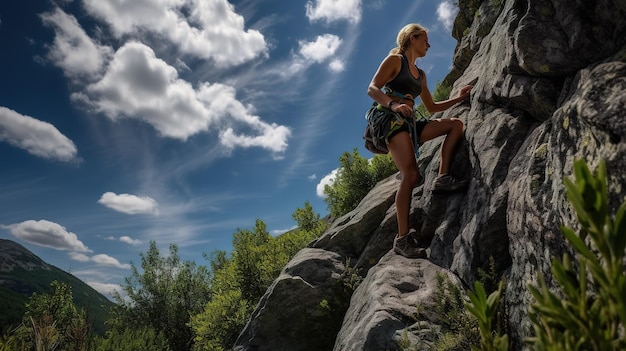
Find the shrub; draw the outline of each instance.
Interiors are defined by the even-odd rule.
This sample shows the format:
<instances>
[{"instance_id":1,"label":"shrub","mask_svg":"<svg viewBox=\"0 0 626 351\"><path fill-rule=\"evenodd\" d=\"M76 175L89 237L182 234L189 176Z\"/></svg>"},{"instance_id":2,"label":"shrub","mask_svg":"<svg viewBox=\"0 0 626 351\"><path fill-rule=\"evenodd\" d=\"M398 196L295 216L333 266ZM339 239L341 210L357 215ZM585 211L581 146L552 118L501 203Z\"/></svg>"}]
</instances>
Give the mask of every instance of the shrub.
<instances>
[{"instance_id":1,"label":"shrub","mask_svg":"<svg viewBox=\"0 0 626 351\"><path fill-rule=\"evenodd\" d=\"M558 291L554 292L549 290L541 275L538 286L528 286L537 302L532 304L530 317L533 323L535 335L526 341L533 345L535 350L625 350L626 302L626 272L624 268L626 241L626 201L620 206L614 220L610 217L606 181L606 167L604 161L600 162L595 174L592 174L584 161L578 159L575 163L575 181L564 179L567 190L567 196L574 208L582 228L578 236L572 229L565 227L561 228L566 238L576 250L576 262L572 262L568 255L564 255L562 260L553 260L552 273L558 285Z\"/></svg>"}]
</instances>

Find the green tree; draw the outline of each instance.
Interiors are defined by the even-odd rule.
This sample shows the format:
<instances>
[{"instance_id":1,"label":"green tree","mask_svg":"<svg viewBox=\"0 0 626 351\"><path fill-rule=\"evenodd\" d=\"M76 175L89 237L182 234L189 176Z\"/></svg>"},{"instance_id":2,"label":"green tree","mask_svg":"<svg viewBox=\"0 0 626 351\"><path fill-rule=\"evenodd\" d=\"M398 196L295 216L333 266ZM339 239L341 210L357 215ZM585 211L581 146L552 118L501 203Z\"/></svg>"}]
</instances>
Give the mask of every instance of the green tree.
<instances>
[{"instance_id":1,"label":"green tree","mask_svg":"<svg viewBox=\"0 0 626 351\"><path fill-rule=\"evenodd\" d=\"M379 181L397 172L397 169L390 155L375 155L370 161L362 157L355 148L352 153L345 152L339 159L340 165L334 181L331 185L326 185L324 191L326 197L325 201L332 216L337 217L344 215L355 208L359 203Z\"/></svg>"},{"instance_id":2,"label":"green tree","mask_svg":"<svg viewBox=\"0 0 626 351\"><path fill-rule=\"evenodd\" d=\"M306 201L303 208L299 208L292 214L292 218L297 222L299 228L306 231L311 231L315 229L319 225L320 219L320 215L315 213L310 203Z\"/></svg>"},{"instance_id":3,"label":"green tree","mask_svg":"<svg viewBox=\"0 0 626 351\"><path fill-rule=\"evenodd\" d=\"M192 317L190 322L195 334L194 350L221 351L231 348L240 332L244 327L258 301L283 268L293 256L326 229L326 225L313 210L308 201L304 207L295 211L292 216L298 223L298 228L275 237L268 233L264 222L258 219L253 230L239 229L233 236L233 250L230 257L223 251L217 251L212 254L210 263L213 274L211 281L212 299L205 306L203 312Z\"/></svg>"},{"instance_id":4,"label":"green tree","mask_svg":"<svg viewBox=\"0 0 626 351\"><path fill-rule=\"evenodd\" d=\"M20 344L29 349L44 350L89 350L91 325L87 321L84 311L77 309L73 302L73 296L70 286L54 280L51 284L52 293L48 294L40 294L34 293L30 298L26 306L27 309L21 325L15 330L15 335Z\"/></svg>"},{"instance_id":5,"label":"green tree","mask_svg":"<svg viewBox=\"0 0 626 351\"><path fill-rule=\"evenodd\" d=\"M148 327L165 336L171 349L184 351L192 349L193 337L193 331L188 324L191 316L195 315L202 311L204 306L210 299L210 289L209 285L210 275L206 268L189 261L184 262L179 258L177 245L172 244L169 248L169 256L165 257L161 256L155 242L151 241L147 254L141 254L141 273L135 265L131 265L132 275L125 279L125 283L122 287L128 298L124 299L117 293L115 297L118 303L114 311L116 316L109 321L109 326L118 332L122 332L130 326L137 327Z\"/></svg>"},{"instance_id":6,"label":"green tree","mask_svg":"<svg viewBox=\"0 0 626 351\"><path fill-rule=\"evenodd\" d=\"M114 329L107 332L105 338L99 337L95 341L93 351L144 351L148 350L153 351L169 351L170 349L167 340L163 334L149 327L130 327L123 330Z\"/></svg>"}]
</instances>

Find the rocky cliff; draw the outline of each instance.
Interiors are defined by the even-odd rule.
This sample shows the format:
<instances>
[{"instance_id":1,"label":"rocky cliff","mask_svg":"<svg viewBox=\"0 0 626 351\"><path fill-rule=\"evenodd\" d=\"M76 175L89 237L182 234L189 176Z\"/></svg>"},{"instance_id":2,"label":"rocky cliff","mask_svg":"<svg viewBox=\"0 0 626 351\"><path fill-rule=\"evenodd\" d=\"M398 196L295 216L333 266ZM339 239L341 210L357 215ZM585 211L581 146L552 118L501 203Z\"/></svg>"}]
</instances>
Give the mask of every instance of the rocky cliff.
<instances>
[{"instance_id":1,"label":"rocky cliff","mask_svg":"<svg viewBox=\"0 0 626 351\"><path fill-rule=\"evenodd\" d=\"M460 10L453 33L459 42L455 52L454 66L446 81L454 84L453 95L462 85L476 81L469 103L460 104L435 118L460 117L466 125L466 140L454 159L453 175L471 180L468 192L450 195L432 195L432 182L437 172L440 139L422 146L418 162L426 181L413 192L411 218L413 226L432 236L428 259L406 259L389 251L396 231L394 195L399 181L393 176L379 183L355 210L336 220L325 234L299 253L285 268L260 301L251 319L239 337L235 350L343 350L395 350L403 333L415 343L425 338L423 331L437 326L438 318L428 307L417 310L416 305L433 306L437 274L444 274L464 289L473 284L480 270L492 269L506 279L505 302L510 336L515 350L526 350L523 340L532 330L527 316L532 297L527 288L540 273L549 278L551 260L571 250L560 231L560 225L579 228L575 216L565 196L563 178L572 176L574 159L584 158L593 170L601 158L607 162L610 205L614 212L626 198L626 2L622 0L459 0ZM365 278L351 296L346 288L346 269L349 265Z\"/></svg>"}]
</instances>

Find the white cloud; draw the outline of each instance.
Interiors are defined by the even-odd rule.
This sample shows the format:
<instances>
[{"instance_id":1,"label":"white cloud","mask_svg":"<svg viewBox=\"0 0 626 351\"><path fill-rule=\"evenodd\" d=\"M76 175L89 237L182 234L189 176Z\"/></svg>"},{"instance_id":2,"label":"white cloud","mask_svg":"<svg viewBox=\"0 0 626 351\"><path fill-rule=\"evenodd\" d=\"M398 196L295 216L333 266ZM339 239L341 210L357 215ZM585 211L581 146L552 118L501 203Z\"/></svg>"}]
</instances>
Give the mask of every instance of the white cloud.
<instances>
[{"instance_id":1,"label":"white cloud","mask_svg":"<svg viewBox=\"0 0 626 351\"><path fill-rule=\"evenodd\" d=\"M262 55L267 55L268 49L263 35L257 30L245 30L243 17L234 11L234 6L226 0L193 0L189 1L173 0L147 0L117 1L83 0L85 7L89 13L107 23L118 37L135 34L148 31L156 33L161 37L169 40L171 44L177 45L182 52L204 59L213 59L218 66L229 66L242 64ZM184 14L189 14L188 19Z\"/></svg>"},{"instance_id":2,"label":"white cloud","mask_svg":"<svg viewBox=\"0 0 626 351\"><path fill-rule=\"evenodd\" d=\"M306 59L318 63L324 62L324 61L333 56L343 41L335 35L329 34L323 34L325 35L318 36L314 42L300 42L300 54Z\"/></svg>"},{"instance_id":3,"label":"white cloud","mask_svg":"<svg viewBox=\"0 0 626 351\"><path fill-rule=\"evenodd\" d=\"M335 169L330 173L323 177L317 185L316 189L316 193L318 197L323 198L327 197L324 193L325 185L329 185L329 186L333 184L336 178L339 169Z\"/></svg>"},{"instance_id":4,"label":"white cloud","mask_svg":"<svg viewBox=\"0 0 626 351\"><path fill-rule=\"evenodd\" d=\"M445 27L449 31L452 29L455 17L459 11L458 7L447 1L442 1L438 6L437 11L438 19Z\"/></svg>"},{"instance_id":5,"label":"white cloud","mask_svg":"<svg viewBox=\"0 0 626 351\"><path fill-rule=\"evenodd\" d=\"M81 253L72 252L68 254L71 259L80 262L93 262L99 265L99 266L112 267L123 269L130 269L130 264L122 264L116 259L108 255L104 254L100 254L94 255L90 257Z\"/></svg>"},{"instance_id":6,"label":"white cloud","mask_svg":"<svg viewBox=\"0 0 626 351\"><path fill-rule=\"evenodd\" d=\"M56 223L45 220L36 221L34 220L28 220L26 221L8 226L9 231L16 237L27 242L40 246L47 247L59 250L67 250L81 252L91 252L78 238L76 234L69 232L63 227Z\"/></svg>"},{"instance_id":7,"label":"white cloud","mask_svg":"<svg viewBox=\"0 0 626 351\"><path fill-rule=\"evenodd\" d=\"M333 72L342 72L345 70L345 66L343 61L337 59L330 62L329 67Z\"/></svg>"},{"instance_id":8,"label":"white cloud","mask_svg":"<svg viewBox=\"0 0 626 351\"><path fill-rule=\"evenodd\" d=\"M88 36L80 25L75 17L64 12L57 7L53 12L46 13L41 15L43 23L53 28L55 32L54 42L49 47L48 57L52 62L63 70L68 77L73 78L83 75L95 75L100 73L105 64L110 58L113 52L110 47L100 45L96 43Z\"/></svg>"},{"instance_id":9,"label":"white cloud","mask_svg":"<svg viewBox=\"0 0 626 351\"><path fill-rule=\"evenodd\" d=\"M87 262L90 260L89 256L86 255L81 253L76 252L72 252L68 254L72 260L74 260L80 262Z\"/></svg>"},{"instance_id":10,"label":"white cloud","mask_svg":"<svg viewBox=\"0 0 626 351\"><path fill-rule=\"evenodd\" d=\"M142 197L128 194L116 194L112 192L105 192L98 201L98 203L120 212L128 214L151 214L158 215L158 203L153 199L146 196Z\"/></svg>"},{"instance_id":11,"label":"white cloud","mask_svg":"<svg viewBox=\"0 0 626 351\"><path fill-rule=\"evenodd\" d=\"M143 243L142 241L138 239L134 239L128 236L122 236L118 238L117 238L113 236L110 236L105 238L105 239L111 241L118 241L129 244L135 246L139 245Z\"/></svg>"},{"instance_id":12,"label":"white cloud","mask_svg":"<svg viewBox=\"0 0 626 351\"><path fill-rule=\"evenodd\" d=\"M68 162L76 159L77 153L77 149L74 143L50 123L38 120L29 116L25 116L5 107L0 106L0 140L22 149L33 155L44 158Z\"/></svg>"},{"instance_id":13,"label":"white cloud","mask_svg":"<svg viewBox=\"0 0 626 351\"><path fill-rule=\"evenodd\" d=\"M226 154L236 147L261 147L272 151L277 155L285 151L291 132L287 127L264 122L257 116L251 114L250 109L237 100L235 89L227 85L203 83L196 90L187 82L178 78L176 69L157 57L152 49L141 43L131 42L121 47L115 54L108 70L100 81L90 85L82 92L73 94L73 98L88 105L112 119L125 118L139 119L151 125L164 136L185 140L192 135L212 129L218 130L221 144L226 147ZM238 130L243 130L257 135L244 134Z\"/></svg>"},{"instance_id":14,"label":"white cloud","mask_svg":"<svg viewBox=\"0 0 626 351\"><path fill-rule=\"evenodd\" d=\"M335 22L345 20L351 23L359 23L361 18L362 9L361 8L361 0L316 0L306 2L306 15L310 21L314 21L319 20L327 22Z\"/></svg>"},{"instance_id":15,"label":"white cloud","mask_svg":"<svg viewBox=\"0 0 626 351\"><path fill-rule=\"evenodd\" d=\"M130 264L123 264L121 263L116 259L108 255L104 254L98 254L91 257L90 261L97 263L99 265L103 266L107 266L124 269L129 269L131 268Z\"/></svg>"},{"instance_id":16,"label":"white cloud","mask_svg":"<svg viewBox=\"0 0 626 351\"><path fill-rule=\"evenodd\" d=\"M119 238L119 241L129 244L134 246L142 244L142 241L138 239L132 239L131 237L127 236L123 236Z\"/></svg>"}]
</instances>

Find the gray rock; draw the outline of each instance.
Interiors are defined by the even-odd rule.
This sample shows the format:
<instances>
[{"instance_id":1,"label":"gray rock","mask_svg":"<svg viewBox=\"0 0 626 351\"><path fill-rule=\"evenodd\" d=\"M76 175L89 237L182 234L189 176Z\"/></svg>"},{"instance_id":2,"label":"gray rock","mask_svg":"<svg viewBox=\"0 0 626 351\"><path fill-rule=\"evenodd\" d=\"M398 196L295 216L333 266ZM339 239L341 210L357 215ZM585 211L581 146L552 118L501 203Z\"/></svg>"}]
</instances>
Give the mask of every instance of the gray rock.
<instances>
[{"instance_id":1,"label":"gray rock","mask_svg":"<svg viewBox=\"0 0 626 351\"><path fill-rule=\"evenodd\" d=\"M539 0L475 1L459 0L460 10L453 33L460 41L455 53L454 67L445 81L454 82L453 95L465 84L476 81L469 103L461 103L435 117L460 117L466 125L465 140L455 157L452 174L471 180L467 192L447 195L432 195L432 182L437 172L441 139L426 143L420 150L419 166L426 182L414 189L410 224L432 238L428 260L408 260L389 251L397 229L393 200L397 184L395 176L382 181L353 211L336 220L327 232L296 256L262 298L237 343L236 350L395 350L401 333L416 343L424 341L420 330L437 328L437 316L415 313L417 303L427 306L433 303L433 290L438 273L449 275L460 286L471 287L481 271L493 270L497 276L506 278L507 285L503 301L506 305L508 330L513 350L528 350L523 341L533 331L527 314L533 298L527 288L541 273L552 288L551 260L572 251L559 229L562 225L578 229L576 217L566 198L563 178L572 177L574 161L583 157L593 169L602 158L607 164L611 208L613 213L626 198L626 6L625 1ZM346 283L353 272L365 278L350 298ZM324 299L329 307L319 307Z\"/></svg>"}]
</instances>

